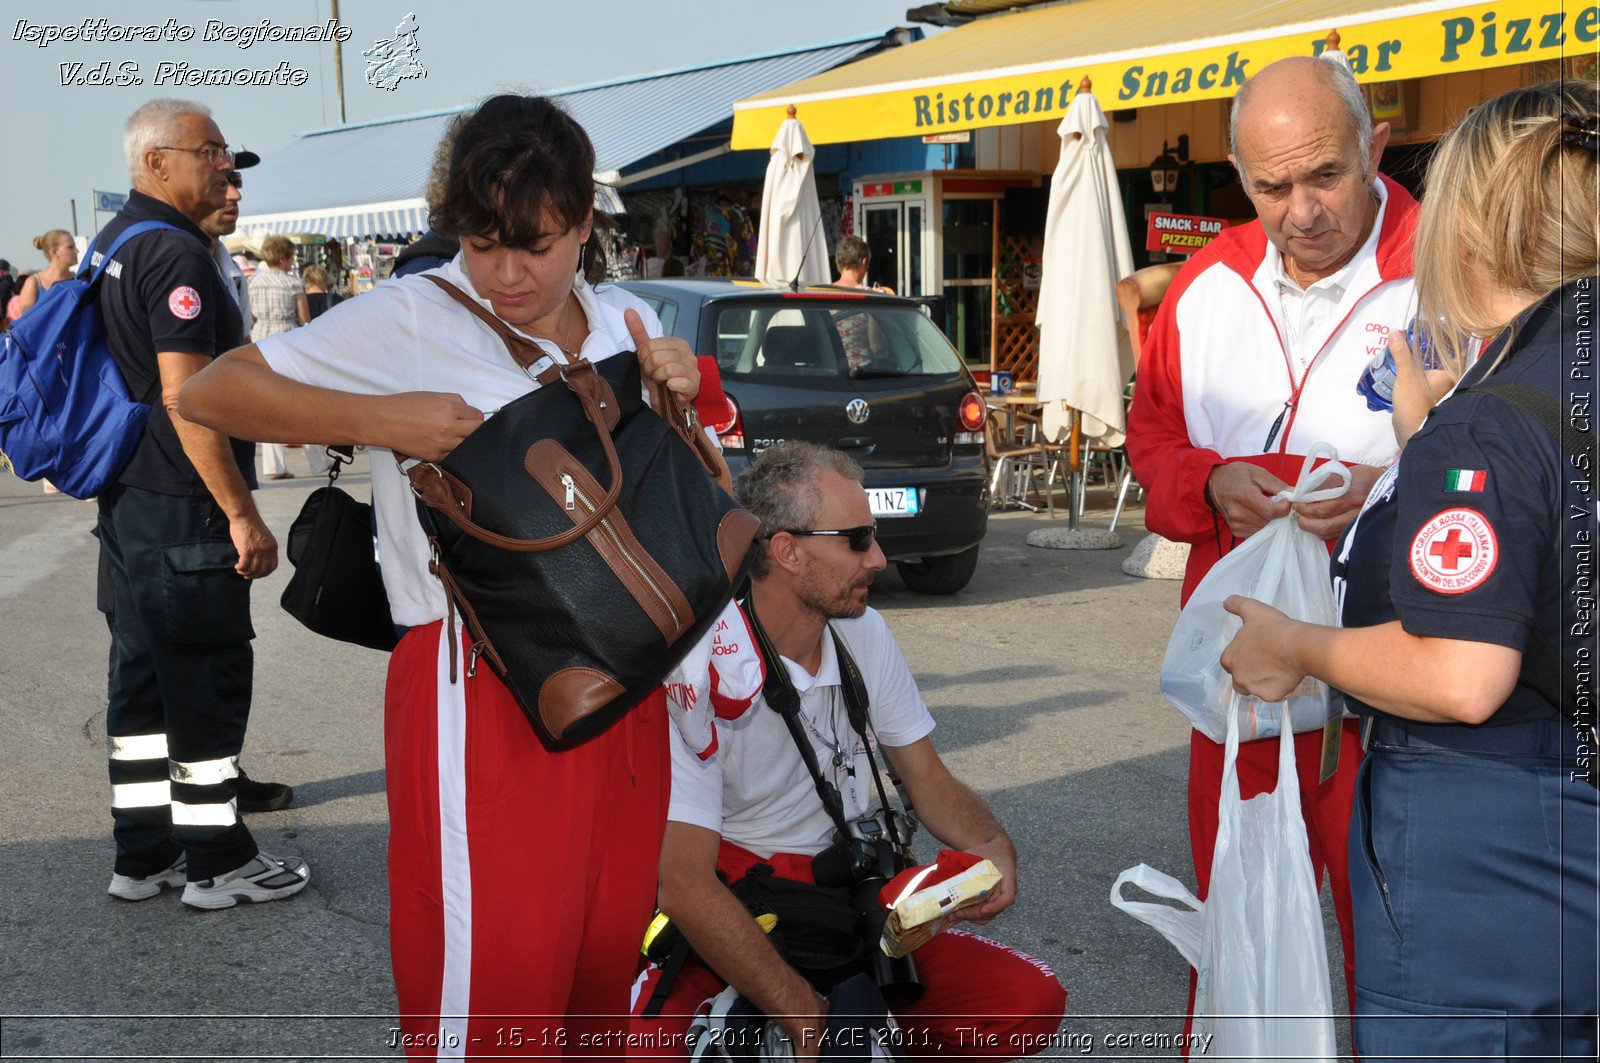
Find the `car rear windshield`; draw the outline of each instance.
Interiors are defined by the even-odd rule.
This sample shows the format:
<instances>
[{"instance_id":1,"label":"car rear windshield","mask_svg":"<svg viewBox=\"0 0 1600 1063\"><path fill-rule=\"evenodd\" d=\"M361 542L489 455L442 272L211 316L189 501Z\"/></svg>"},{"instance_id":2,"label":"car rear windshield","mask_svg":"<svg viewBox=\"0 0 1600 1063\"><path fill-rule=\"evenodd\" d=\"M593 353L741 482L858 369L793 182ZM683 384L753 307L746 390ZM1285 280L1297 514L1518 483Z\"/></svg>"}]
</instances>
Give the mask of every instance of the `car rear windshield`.
<instances>
[{"instance_id":1,"label":"car rear windshield","mask_svg":"<svg viewBox=\"0 0 1600 1063\"><path fill-rule=\"evenodd\" d=\"M866 299L828 301L792 299L767 303L730 305L715 310L716 357L723 377L757 382L779 378L817 382L881 377L948 376L962 372L961 359L940 330L916 306L876 305Z\"/></svg>"}]
</instances>

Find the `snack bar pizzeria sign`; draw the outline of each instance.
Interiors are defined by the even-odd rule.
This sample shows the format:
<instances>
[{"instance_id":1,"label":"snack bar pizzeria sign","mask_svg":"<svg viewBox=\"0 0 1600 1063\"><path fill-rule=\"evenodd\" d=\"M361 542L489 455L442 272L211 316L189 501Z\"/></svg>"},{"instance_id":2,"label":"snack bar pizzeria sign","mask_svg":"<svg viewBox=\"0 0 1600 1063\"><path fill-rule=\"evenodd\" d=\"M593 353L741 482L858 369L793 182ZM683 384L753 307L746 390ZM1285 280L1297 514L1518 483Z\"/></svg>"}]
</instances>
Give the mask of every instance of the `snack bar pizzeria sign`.
<instances>
[{"instance_id":1,"label":"snack bar pizzeria sign","mask_svg":"<svg viewBox=\"0 0 1600 1063\"><path fill-rule=\"evenodd\" d=\"M1153 213L1149 215L1146 248L1150 252L1161 252L1175 254L1192 254L1200 250L1219 234L1226 225L1225 219L1172 213Z\"/></svg>"}]
</instances>

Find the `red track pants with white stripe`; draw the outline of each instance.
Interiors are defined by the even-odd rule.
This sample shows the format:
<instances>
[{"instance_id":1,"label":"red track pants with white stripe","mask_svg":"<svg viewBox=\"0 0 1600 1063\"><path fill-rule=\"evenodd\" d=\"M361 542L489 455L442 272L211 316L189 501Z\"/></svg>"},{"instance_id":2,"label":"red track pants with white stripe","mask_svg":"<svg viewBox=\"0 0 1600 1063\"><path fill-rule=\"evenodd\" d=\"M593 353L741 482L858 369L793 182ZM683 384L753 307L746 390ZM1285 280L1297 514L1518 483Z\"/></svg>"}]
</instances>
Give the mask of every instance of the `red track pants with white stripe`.
<instances>
[{"instance_id":1,"label":"red track pants with white stripe","mask_svg":"<svg viewBox=\"0 0 1600 1063\"><path fill-rule=\"evenodd\" d=\"M458 649L458 683L450 683L449 647L438 622L410 630L392 655L385 701L386 781L390 820L391 950L404 1042L412 1059L583 1054L582 1042L604 1044L607 1031L625 1029L642 936L652 914L670 779L667 711L659 690L604 735L576 749L554 755L543 748L507 688L486 667L467 677L465 646Z\"/></svg>"},{"instance_id":2,"label":"red track pants with white stripe","mask_svg":"<svg viewBox=\"0 0 1600 1063\"><path fill-rule=\"evenodd\" d=\"M1326 783L1320 782L1322 731L1308 732L1295 735L1296 766L1300 784L1302 813L1307 831L1314 876L1320 887L1325 869L1342 938L1346 984L1352 1015L1354 1011L1354 944L1348 861L1348 838L1357 773L1363 753L1359 738L1359 722L1348 718L1343 722L1338 770ZM1200 899L1207 897L1218 828L1218 809L1226 748L1197 731L1192 731L1188 802L1192 851ZM1279 744L1276 738L1241 743L1237 764L1241 797L1246 800L1277 787ZM1196 991L1196 972L1191 968L1185 1035L1190 1031Z\"/></svg>"},{"instance_id":3,"label":"red track pants with white stripe","mask_svg":"<svg viewBox=\"0 0 1600 1063\"><path fill-rule=\"evenodd\" d=\"M1061 1025L1067 994L1054 972L1043 961L1017 950L953 928L934 938L914 953L925 992L916 1003L893 1012L902 1032L904 1053L908 1059L969 1058L1015 1059L1044 1051ZM727 986L711 969L693 959L684 964L657 1017L642 1016L662 971L652 967L641 978L634 992L634 1017L628 1046L637 1059L685 1058L687 1030L698 1005ZM724 841L718 866L734 880L759 858ZM778 853L769 862L782 877L810 882L810 858Z\"/></svg>"}]
</instances>

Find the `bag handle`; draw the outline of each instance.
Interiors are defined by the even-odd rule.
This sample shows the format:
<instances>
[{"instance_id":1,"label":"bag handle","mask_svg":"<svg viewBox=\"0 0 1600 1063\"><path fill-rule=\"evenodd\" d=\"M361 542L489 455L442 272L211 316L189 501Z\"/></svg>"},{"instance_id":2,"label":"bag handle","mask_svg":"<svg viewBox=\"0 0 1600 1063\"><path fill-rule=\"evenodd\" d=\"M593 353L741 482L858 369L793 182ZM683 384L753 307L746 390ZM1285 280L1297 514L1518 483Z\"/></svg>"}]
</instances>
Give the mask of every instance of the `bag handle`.
<instances>
[{"instance_id":1,"label":"bag handle","mask_svg":"<svg viewBox=\"0 0 1600 1063\"><path fill-rule=\"evenodd\" d=\"M1294 486L1275 495L1273 500L1285 500L1294 503L1314 503L1341 497L1346 491L1352 481L1352 474L1346 466L1339 462L1336 448L1325 442L1319 442L1310 448L1305 458L1299 478ZM1323 465L1312 470L1319 457L1327 459ZM1332 478L1340 481L1336 486L1323 487Z\"/></svg>"},{"instance_id":2,"label":"bag handle","mask_svg":"<svg viewBox=\"0 0 1600 1063\"><path fill-rule=\"evenodd\" d=\"M604 416L606 395L615 400L588 360L579 358L557 366L535 378L543 386L559 378L583 406L587 418L595 428L607 462L611 486L590 515L567 531L532 541L501 536L471 521L454 478L447 475L436 463L425 462L406 471L414 493L426 504L444 514L458 529L480 541L503 550L526 553L542 552L566 546L589 534L605 520L616 506L624 482L619 458ZM502 338L515 362L525 369L537 359L524 360L519 354L519 345L544 351L527 338L517 336L510 328L451 283L431 274L427 277L492 328Z\"/></svg>"},{"instance_id":3,"label":"bag handle","mask_svg":"<svg viewBox=\"0 0 1600 1063\"><path fill-rule=\"evenodd\" d=\"M691 401L682 399L662 382L647 378L644 383L652 399L651 406L694 452L713 479L719 479L724 469L720 455L701 430L698 415ZM512 357L524 370L545 356L545 351L529 338L517 332L452 283L434 274L424 274L427 278L489 326L503 341ZM558 366L535 377L542 387L553 383L561 373ZM580 364L583 360L574 361L557 345L560 357L570 365Z\"/></svg>"},{"instance_id":4,"label":"bag handle","mask_svg":"<svg viewBox=\"0 0 1600 1063\"><path fill-rule=\"evenodd\" d=\"M1193 968L1199 969L1203 935L1203 903L1178 880L1141 863L1122 872L1111 888L1110 901L1113 906L1154 929L1168 941ZM1132 885L1156 897L1177 902L1181 907L1151 902L1130 900L1123 896L1124 885Z\"/></svg>"}]
</instances>

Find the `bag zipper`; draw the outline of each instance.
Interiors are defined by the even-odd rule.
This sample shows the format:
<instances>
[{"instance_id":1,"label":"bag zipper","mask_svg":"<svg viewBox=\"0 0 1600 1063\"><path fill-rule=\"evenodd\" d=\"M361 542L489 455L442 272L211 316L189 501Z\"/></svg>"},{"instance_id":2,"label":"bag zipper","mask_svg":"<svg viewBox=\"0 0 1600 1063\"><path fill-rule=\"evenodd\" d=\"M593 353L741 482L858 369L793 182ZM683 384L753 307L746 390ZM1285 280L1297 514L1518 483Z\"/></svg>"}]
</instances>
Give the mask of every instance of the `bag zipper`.
<instances>
[{"instance_id":1,"label":"bag zipper","mask_svg":"<svg viewBox=\"0 0 1600 1063\"><path fill-rule=\"evenodd\" d=\"M682 622L658 584L627 548L611 524L609 517L601 518L599 527L609 538L615 548L652 592L666 611L675 627L682 628ZM564 472L559 476L566 493L566 510L574 510L574 499L591 514L596 511L596 505L577 484L570 473Z\"/></svg>"}]
</instances>

